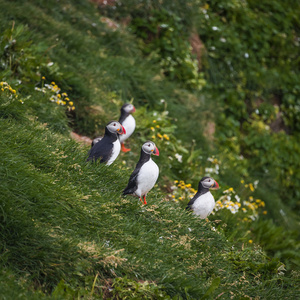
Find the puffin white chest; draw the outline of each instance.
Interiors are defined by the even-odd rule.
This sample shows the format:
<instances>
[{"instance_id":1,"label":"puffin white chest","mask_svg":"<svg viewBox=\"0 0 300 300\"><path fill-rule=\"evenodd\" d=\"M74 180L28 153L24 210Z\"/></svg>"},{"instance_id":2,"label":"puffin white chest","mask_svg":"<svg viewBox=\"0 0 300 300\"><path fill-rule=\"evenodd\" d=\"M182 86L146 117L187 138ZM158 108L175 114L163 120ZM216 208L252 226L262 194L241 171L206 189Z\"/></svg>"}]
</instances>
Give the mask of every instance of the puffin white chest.
<instances>
[{"instance_id":1,"label":"puffin white chest","mask_svg":"<svg viewBox=\"0 0 300 300\"><path fill-rule=\"evenodd\" d=\"M125 134L120 135L119 140L120 138L120 142L122 142L126 140L129 136L131 136L135 129L136 125L135 119L134 119L132 115L130 115L122 122L122 126L125 128L126 132Z\"/></svg>"},{"instance_id":2,"label":"puffin white chest","mask_svg":"<svg viewBox=\"0 0 300 300\"><path fill-rule=\"evenodd\" d=\"M198 197L195 201L191 207L194 212L194 214L200 216L200 218L205 219L212 211L215 205L215 201L213 195L209 192L206 193Z\"/></svg>"},{"instance_id":3,"label":"puffin white chest","mask_svg":"<svg viewBox=\"0 0 300 300\"><path fill-rule=\"evenodd\" d=\"M112 152L110 157L106 164L107 166L112 164L114 161L118 156L120 152L121 147L119 139L118 139L114 142L113 143Z\"/></svg>"},{"instance_id":4,"label":"puffin white chest","mask_svg":"<svg viewBox=\"0 0 300 300\"><path fill-rule=\"evenodd\" d=\"M159 175L159 169L156 163L150 158L149 161L144 164L141 168L138 175L137 180L137 189L135 192L136 195L140 197L147 194L153 187L155 184Z\"/></svg>"}]
</instances>

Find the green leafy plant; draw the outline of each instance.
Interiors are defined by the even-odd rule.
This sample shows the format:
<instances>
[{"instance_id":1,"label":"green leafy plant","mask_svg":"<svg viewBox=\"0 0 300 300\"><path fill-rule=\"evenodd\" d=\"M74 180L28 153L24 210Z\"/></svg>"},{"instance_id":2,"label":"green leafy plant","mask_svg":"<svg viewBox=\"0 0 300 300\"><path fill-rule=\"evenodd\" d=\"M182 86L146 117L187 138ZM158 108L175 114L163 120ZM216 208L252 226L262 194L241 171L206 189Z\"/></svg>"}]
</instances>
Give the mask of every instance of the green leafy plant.
<instances>
[{"instance_id":1,"label":"green leafy plant","mask_svg":"<svg viewBox=\"0 0 300 300\"><path fill-rule=\"evenodd\" d=\"M187 33L183 24L185 22L181 18L169 11L164 9L152 10L150 15L147 19L143 18L134 18L131 23L130 26L133 32L144 41L144 43L141 48L149 57L149 59L160 64L163 73L171 79L182 83L186 87L201 90L206 83L202 73L199 73L199 69L197 60L192 54L192 48L186 38Z\"/></svg>"}]
</instances>

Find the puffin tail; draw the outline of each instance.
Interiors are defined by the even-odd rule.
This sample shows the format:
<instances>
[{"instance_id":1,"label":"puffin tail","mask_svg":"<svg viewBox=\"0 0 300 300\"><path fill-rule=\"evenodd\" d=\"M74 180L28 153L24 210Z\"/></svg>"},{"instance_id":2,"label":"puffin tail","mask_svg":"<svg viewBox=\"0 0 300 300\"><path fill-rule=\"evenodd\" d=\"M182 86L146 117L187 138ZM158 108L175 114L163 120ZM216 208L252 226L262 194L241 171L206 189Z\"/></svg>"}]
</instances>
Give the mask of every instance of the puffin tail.
<instances>
[{"instance_id":1,"label":"puffin tail","mask_svg":"<svg viewBox=\"0 0 300 300\"><path fill-rule=\"evenodd\" d=\"M191 205L189 204L188 203L185 209L188 211L192 211Z\"/></svg>"},{"instance_id":2,"label":"puffin tail","mask_svg":"<svg viewBox=\"0 0 300 300\"><path fill-rule=\"evenodd\" d=\"M134 194L134 193L136 189L135 189L131 187L129 187L127 186L123 191L123 196L127 195L131 195Z\"/></svg>"},{"instance_id":3,"label":"puffin tail","mask_svg":"<svg viewBox=\"0 0 300 300\"><path fill-rule=\"evenodd\" d=\"M129 194L131 194L129 190L126 188L125 188L122 193L123 195L124 196L125 196Z\"/></svg>"}]
</instances>

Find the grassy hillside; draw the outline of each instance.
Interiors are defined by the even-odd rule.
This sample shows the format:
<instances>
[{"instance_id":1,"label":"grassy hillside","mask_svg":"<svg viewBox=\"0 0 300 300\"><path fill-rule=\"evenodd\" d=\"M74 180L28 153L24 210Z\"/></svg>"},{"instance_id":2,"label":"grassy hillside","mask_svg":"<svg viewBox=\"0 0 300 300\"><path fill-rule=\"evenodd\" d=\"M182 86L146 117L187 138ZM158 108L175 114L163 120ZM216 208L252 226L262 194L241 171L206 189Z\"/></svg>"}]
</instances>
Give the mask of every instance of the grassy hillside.
<instances>
[{"instance_id":1,"label":"grassy hillside","mask_svg":"<svg viewBox=\"0 0 300 300\"><path fill-rule=\"evenodd\" d=\"M136 1L128 1L127 5L98 5L85 1L0 1L0 71L1 81L0 102L1 150L0 225L0 298L7 299L94 299L208 299L212 298L295 299L299 294L299 216L295 213L299 206L298 175L299 149L296 107L298 103L299 60L296 56L299 5L277 1L272 7L247 0L247 5L234 1L190 1L188 5L179 1L157 1L138 5ZM137 130L129 142L132 152L121 155L110 168L85 162L89 146L73 141L70 136L71 130L92 138L102 133L106 122L119 117L119 109L124 101L132 101L136 107ZM158 185L149 193L145 207L134 198L121 196L145 138L156 142L161 155L154 158L161 169ZM221 189L214 194L218 204L209 221L200 220L184 209L200 178L208 173L221 184ZM191 54L188 35L197 31L203 43L200 63ZM261 30L258 21L265 25L263 46L253 44ZM280 114L281 130L273 130L272 123ZM284 10L286 19L284 25L277 20ZM286 38L279 40L271 32L285 34ZM243 53L243 59L236 59L239 51ZM245 52L250 60L245 63Z\"/></svg>"}]
</instances>

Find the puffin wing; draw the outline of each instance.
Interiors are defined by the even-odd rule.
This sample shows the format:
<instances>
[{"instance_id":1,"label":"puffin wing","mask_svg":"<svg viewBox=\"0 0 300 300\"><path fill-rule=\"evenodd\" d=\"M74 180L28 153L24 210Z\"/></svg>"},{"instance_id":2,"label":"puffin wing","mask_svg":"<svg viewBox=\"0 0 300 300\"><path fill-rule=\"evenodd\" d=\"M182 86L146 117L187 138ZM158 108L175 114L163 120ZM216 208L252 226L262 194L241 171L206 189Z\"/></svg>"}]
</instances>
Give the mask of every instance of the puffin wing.
<instances>
[{"instance_id":1,"label":"puffin wing","mask_svg":"<svg viewBox=\"0 0 300 300\"><path fill-rule=\"evenodd\" d=\"M186 209L192 209L192 206L196 200L199 196L199 195L197 192L192 199L188 202Z\"/></svg>"},{"instance_id":2,"label":"puffin wing","mask_svg":"<svg viewBox=\"0 0 300 300\"><path fill-rule=\"evenodd\" d=\"M88 155L87 161L94 160L96 160L95 161L101 157L100 163L106 162L108 161L110 157L112 152L113 144L108 141L104 137L91 148L89 152L89 157Z\"/></svg>"},{"instance_id":3,"label":"puffin wing","mask_svg":"<svg viewBox=\"0 0 300 300\"><path fill-rule=\"evenodd\" d=\"M136 167L132 174L131 175L129 179L128 185L127 186L124 190L123 193L123 195L132 194L136 191L137 187L137 179L140 168Z\"/></svg>"}]
</instances>

